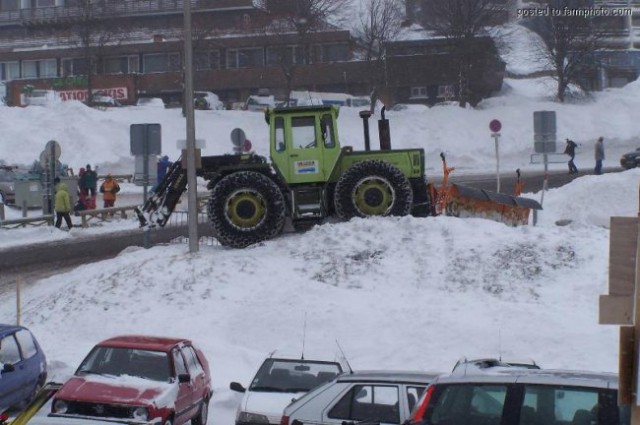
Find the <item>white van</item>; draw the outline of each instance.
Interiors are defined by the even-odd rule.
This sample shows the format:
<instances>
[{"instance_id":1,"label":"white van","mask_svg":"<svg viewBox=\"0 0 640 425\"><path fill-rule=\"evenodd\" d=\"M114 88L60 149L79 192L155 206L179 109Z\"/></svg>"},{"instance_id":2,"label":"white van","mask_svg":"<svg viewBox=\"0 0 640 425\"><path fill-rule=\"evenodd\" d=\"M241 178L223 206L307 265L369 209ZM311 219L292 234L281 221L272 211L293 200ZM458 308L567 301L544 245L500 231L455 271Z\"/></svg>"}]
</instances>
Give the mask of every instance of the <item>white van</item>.
<instances>
[{"instance_id":1,"label":"white van","mask_svg":"<svg viewBox=\"0 0 640 425\"><path fill-rule=\"evenodd\" d=\"M292 402L314 388L332 380L344 371L339 362L288 358L277 358L269 357L261 365L248 388L244 388L239 382L230 383L230 389L244 394L236 416L236 425L253 425L257 424L270 425L280 425L284 408Z\"/></svg>"}]
</instances>

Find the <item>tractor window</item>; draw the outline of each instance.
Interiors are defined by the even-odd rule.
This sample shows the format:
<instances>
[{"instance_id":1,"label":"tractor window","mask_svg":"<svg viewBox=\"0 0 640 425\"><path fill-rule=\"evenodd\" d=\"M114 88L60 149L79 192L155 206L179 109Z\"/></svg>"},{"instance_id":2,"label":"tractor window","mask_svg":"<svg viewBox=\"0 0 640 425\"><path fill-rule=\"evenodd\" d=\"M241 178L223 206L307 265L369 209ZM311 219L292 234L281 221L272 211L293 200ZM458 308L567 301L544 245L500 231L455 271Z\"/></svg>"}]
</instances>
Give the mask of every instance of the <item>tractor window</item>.
<instances>
[{"instance_id":1,"label":"tractor window","mask_svg":"<svg viewBox=\"0 0 640 425\"><path fill-rule=\"evenodd\" d=\"M332 148L336 146L334 132L333 121L330 114L324 114L321 120L321 126L322 136L324 143L325 148Z\"/></svg>"},{"instance_id":2,"label":"tractor window","mask_svg":"<svg viewBox=\"0 0 640 425\"><path fill-rule=\"evenodd\" d=\"M297 149L313 148L317 147L315 125L315 117L311 116L312 117L295 117L291 119L291 127L293 147Z\"/></svg>"},{"instance_id":3,"label":"tractor window","mask_svg":"<svg viewBox=\"0 0 640 425\"><path fill-rule=\"evenodd\" d=\"M284 119L281 117L277 117L275 120L275 137L274 139L276 151L281 152L285 150L285 140L284 123Z\"/></svg>"}]
</instances>

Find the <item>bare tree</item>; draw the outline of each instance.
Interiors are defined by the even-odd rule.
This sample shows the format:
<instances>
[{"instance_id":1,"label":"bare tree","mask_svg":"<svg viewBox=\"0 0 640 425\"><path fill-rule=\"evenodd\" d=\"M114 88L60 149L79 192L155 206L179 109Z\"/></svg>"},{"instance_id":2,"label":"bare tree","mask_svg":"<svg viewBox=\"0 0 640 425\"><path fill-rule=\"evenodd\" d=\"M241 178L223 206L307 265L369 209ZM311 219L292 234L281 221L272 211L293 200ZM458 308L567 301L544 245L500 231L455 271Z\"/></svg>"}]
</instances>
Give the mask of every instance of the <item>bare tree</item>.
<instances>
[{"instance_id":1,"label":"bare tree","mask_svg":"<svg viewBox=\"0 0 640 425\"><path fill-rule=\"evenodd\" d=\"M93 78L104 56L105 46L120 43L126 39L129 28L125 28L115 20L108 19L107 12L108 5L104 1L88 0L76 0L73 2L75 15L70 20L62 24L67 31L71 40L76 42L81 49L84 62L82 69L74 69L74 74L82 73L87 77L87 104L92 105Z\"/></svg>"},{"instance_id":2,"label":"bare tree","mask_svg":"<svg viewBox=\"0 0 640 425\"><path fill-rule=\"evenodd\" d=\"M471 79L482 70L472 68L475 63L485 63L478 58L485 53L477 47L477 39L486 34L485 28L493 23L496 16L503 11L505 5L495 0L428 0L424 7L425 24L427 28L446 38L457 70L458 86L458 99L460 107L465 107L467 103L475 97L471 90Z\"/></svg>"},{"instance_id":3,"label":"bare tree","mask_svg":"<svg viewBox=\"0 0 640 425\"><path fill-rule=\"evenodd\" d=\"M374 83L370 94L371 104L371 112L373 113L378 99L380 86L386 86L385 63L385 46L387 42L394 39L399 33L404 17L403 8L405 3L395 0L366 0L361 4L359 12L360 21L355 30L355 35L359 42L364 60L370 62L371 76Z\"/></svg>"},{"instance_id":4,"label":"bare tree","mask_svg":"<svg viewBox=\"0 0 640 425\"><path fill-rule=\"evenodd\" d=\"M283 72L287 88L287 102L294 82L296 71L299 65L314 63L312 47L315 32L335 28L330 22L336 24L343 20L341 12L349 6L351 0L270 0L269 7L275 18L265 27L265 34L271 37L277 42L270 49L271 60L279 65Z\"/></svg>"},{"instance_id":5,"label":"bare tree","mask_svg":"<svg viewBox=\"0 0 640 425\"><path fill-rule=\"evenodd\" d=\"M550 13L541 20L541 24L536 29L543 39L543 56L554 71L557 82L556 98L561 102L565 101L568 86L572 83L580 86L584 85L580 78L595 68L594 53L597 51L604 35L604 31L590 18L576 13L566 14L565 10L574 11L585 10L589 7L587 0L553 0L548 6L559 13Z\"/></svg>"}]
</instances>

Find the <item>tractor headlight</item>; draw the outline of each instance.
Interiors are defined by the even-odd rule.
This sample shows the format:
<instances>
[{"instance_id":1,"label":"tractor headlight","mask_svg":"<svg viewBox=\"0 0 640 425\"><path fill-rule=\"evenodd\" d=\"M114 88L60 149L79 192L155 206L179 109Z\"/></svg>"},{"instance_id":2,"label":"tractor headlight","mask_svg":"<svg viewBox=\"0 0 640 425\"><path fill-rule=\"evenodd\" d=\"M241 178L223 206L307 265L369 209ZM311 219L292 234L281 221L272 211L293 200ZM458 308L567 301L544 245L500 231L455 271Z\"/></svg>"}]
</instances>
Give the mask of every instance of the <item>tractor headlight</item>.
<instances>
[{"instance_id":1,"label":"tractor headlight","mask_svg":"<svg viewBox=\"0 0 640 425\"><path fill-rule=\"evenodd\" d=\"M53 407L54 409L54 413L63 414L67 412L68 408L68 404L66 401L62 400L56 400Z\"/></svg>"},{"instance_id":2,"label":"tractor headlight","mask_svg":"<svg viewBox=\"0 0 640 425\"><path fill-rule=\"evenodd\" d=\"M146 408L142 407L137 407L133 409L132 414L133 419L143 421L147 421L148 419L148 411Z\"/></svg>"},{"instance_id":3,"label":"tractor headlight","mask_svg":"<svg viewBox=\"0 0 640 425\"><path fill-rule=\"evenodd\" d=\"M263 424L267 424L269 423L268 419L265 415L257 414L249 412L242 411L238 416L237 423Z\"/></svg>"}]
</instances>

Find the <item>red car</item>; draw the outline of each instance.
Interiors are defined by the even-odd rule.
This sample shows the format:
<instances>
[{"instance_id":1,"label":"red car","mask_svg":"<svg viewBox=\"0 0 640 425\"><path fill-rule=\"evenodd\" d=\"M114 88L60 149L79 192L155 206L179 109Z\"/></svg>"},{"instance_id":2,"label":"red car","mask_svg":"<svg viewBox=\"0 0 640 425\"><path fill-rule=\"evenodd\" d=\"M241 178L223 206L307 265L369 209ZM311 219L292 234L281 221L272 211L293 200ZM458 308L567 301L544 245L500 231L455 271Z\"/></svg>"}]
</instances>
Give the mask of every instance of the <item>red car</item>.
<instances>
[{"instance_id":1,"label":"red car","mask_svg":"<svg viewBox=\"0 0 640 425\"><path fill-rule=\"evenodd\" d=\"M193 346L191 340L142 336L119 336L104 341L96 345L83 361L73 377L66 382L56 394L52 404L52 414L56 416L97 417L144 423L152 421L167 425L180 425L191 420L194 425L205 425L207 421L209 400L212 393L209 365L202 352Z\"/></svg>"}]
</instances>

